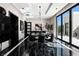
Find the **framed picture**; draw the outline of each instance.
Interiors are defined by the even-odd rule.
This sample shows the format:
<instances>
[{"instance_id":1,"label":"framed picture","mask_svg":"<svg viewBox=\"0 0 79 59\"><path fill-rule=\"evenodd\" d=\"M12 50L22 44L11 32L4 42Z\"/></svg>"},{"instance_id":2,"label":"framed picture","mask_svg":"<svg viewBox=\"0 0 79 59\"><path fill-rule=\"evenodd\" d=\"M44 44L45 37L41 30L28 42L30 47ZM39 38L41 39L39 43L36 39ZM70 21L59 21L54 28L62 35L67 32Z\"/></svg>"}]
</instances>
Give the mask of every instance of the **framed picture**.
<instances>
[{"instance_id":1,"label":"framed picture","mask_svg":"<svg viewBox=\"0 0 79 59\"><path fill-rule=\"evenodd\" d=\"M20 20L20 31L23 31L24 29L24 24L22 20Z\"/></svg>"},{"instance_id":2,"label":"framed picture","mask_svg":"<svg viewBox=\"0 0 79 59\"><path fill-rule=\"evenodd\" d=\"M42 24L35 24L35 30L39 30L37 31L42 30Z\"/></svg>"}]
</instances>

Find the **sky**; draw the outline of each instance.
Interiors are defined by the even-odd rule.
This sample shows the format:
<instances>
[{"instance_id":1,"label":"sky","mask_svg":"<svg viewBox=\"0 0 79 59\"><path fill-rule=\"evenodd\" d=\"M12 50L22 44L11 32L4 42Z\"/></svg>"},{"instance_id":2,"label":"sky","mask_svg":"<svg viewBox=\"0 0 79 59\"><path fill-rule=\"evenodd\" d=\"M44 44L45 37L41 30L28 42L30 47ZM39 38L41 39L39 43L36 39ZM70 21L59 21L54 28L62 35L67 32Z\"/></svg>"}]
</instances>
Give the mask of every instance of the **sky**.
<instances>
[{"instance_id":1,"label":"sky","mask_svg":"<svg viewBox=\"0 0 79 59\"><path fill-rule=\"evenodd\" d=\"M75 12L79 12L79 6L77 6L73 8L72 11L73 12L74 11Z\"/></svg>"},{"instance_id":2,"label":"sky","mask_svg":"<svg viewBox=\"0 0 79 59\"><path fill-rule=\"evenodd\" d=\"M58 16L57 19L57 25L61 25L61 16Z\"/></svg>"}]
</instances>

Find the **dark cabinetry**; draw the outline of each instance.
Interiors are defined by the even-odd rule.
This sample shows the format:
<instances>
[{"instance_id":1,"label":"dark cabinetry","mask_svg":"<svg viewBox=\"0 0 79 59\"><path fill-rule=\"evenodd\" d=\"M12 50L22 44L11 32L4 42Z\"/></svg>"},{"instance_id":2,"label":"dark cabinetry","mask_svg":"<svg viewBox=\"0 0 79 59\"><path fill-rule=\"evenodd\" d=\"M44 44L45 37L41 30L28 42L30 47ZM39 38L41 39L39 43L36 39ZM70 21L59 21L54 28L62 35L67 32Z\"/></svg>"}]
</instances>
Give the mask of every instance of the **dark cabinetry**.
<instances>
[{"instance_id":1,"label":"dark cabinetry","mask_svg":"<svg viewBox=\"0 0 79 59\"><path fill-rule=\"evenodd\" d=\"M2 14L0 14L0 43L1 43L5 41L10 39L11 27L11 26L10 23L11 25L10 18Z\"/></svg>"},{"instance_id":2,"label":"dark cabinetry","mask_svg":"<svg viewBox=\"0 0 79 59\"><path fill-rule=\"evenodd\" d=\"M6 16L6 11L4 10L5 9L0 7L0 43L5 42L3 41L11 40L11 42L10 46L15 46L18 42L18 17L13 14L10 12L9 13L10 16Z\"/></svg>"},{"instance_id":3,"label":"dark cabinetry","mask_svg":"<svg viewBox=\"0 0 79 59\"><path fill-rule=\"evenodd\" d=\"M18 17L13 14L10 12L9 11L10 15L11 27L11 42L10 46L13 47L19 42L18 39Z\"/></svg>"}]
</instances>

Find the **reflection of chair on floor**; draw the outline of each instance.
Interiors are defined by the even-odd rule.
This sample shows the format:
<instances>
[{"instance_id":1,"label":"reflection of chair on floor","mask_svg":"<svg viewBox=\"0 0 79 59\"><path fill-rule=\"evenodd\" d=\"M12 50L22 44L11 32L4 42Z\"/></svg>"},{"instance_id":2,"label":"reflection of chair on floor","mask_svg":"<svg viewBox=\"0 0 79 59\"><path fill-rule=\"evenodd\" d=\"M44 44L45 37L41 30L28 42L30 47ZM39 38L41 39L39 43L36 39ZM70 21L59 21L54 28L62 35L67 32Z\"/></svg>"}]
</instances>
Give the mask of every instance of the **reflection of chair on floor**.
<instances>
[{"instance_id":1,"label":"reflection of chair on floor","mask_svg":"<svg viewBox=\"0 0 79 59\"><path fill-rule=\"evenodd\" d=\"M44 54L44 37L46 36L42 35L39 35L38 42L38 46L36 48L36 55L39 56L43 56Z\"/></svg>"},{"instance_id":2,"label":"reflection of chair on floor","mask_svg":"<svg viewBox=\"0 0 79 59\"><path fill-rule=\"evenodd\" d=\"M37 52L37 56L44 56L44 43L38 43Z\"/></svg>"},{"instance_id":3,"label":"reflection of chair on floor","mask_svg":"<svg viewBox=\"0 0 79 59\"><path fill-rule=\"evenodd\" d=\"M53 34L49 34L51 35L47 35L45 39L50 42L54 41L53 40Z\"/></svg>"},{"instance_id":4,"label":"reflection of chair on floor","mask_svg":"<svg viewBox=\"0 0 79 59\"><path fill-rule=\"evenodd\" d=\"M30 47L29 52L30 57L31 56L35 56L36 55L37 43L35 43Z\"/></svg>"},{"instance_id":5,"label":"reflection of chair on floor","mask_svg":"<svg viewBox=\"0 0 79 59\"><path fill-rule=\"evenodd\" d=\"M56 56L56 48L54 47L50 47L46 45L44 45L44 52L45 56Z\"/></svg>"},{"instance_id":6,"label":"reflection of chair on floor","mask_svg":"<svg viewBox=\"0 0 79 59\"><path fill-rule=\"evenodd\" d=\"M30 49L34 43L35 39L34 37L30 35L28 41L28 49Z\"/></svg>"},{"instance_id":7,"label":"reflection of chair on floor","mask_svg":"<svg viewBox=\"0 0 79 59\"><path fill-rule=\"evenodd\" d=\"M36 55L35 52L37 45L37 43L35 37L34 37L30 35L29 44L29 48L28 46L29 50L29 55L31 56L35 56Z\"/></svg>"}]
</instances>

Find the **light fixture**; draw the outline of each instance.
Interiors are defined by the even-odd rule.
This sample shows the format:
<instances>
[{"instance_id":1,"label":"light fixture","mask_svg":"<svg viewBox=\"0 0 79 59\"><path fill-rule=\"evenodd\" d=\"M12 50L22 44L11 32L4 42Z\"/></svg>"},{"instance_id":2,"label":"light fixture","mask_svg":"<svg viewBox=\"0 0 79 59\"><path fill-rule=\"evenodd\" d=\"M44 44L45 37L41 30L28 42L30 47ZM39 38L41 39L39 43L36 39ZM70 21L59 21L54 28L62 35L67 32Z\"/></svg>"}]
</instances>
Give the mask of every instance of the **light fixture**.
<instances>
[{"instance_id":1,"label":"light fixture","mask_svg":"<svg viewBox=\"0 0 79 59\"><path fill-rule=\"evenodd\" d=\"M42 24L41 13L41 6L39 6L39 15L41 23L40 26L41 32L42 30Z\"/></svg>"},{"instance_id":2,"label":"light fixture","mask_svg":"<svg viewBox=\"0 0 79 59\"><path fill-rule=\"evenodd\" d=\"M26 14L26 16L31 16L28 14Z\"/></svg>"},{"instance_id":3,"label":"light fixture","mask_svg":"<svg viewBox=\"0 0 79 59\"><path fill-rule=\"evenodd\" d=\"M39 6L39 12L40 22L41 20L41 6Z\"/></svg>"},{"instance_id":4,"label":"light fixture","mask_svg":"<svg viewBox=\"0 0 79 59\"><path fill-rule=\"evenodd\" d=\"M57 7L56 10L58 9Z\"/></svg>"}]
</instances>

